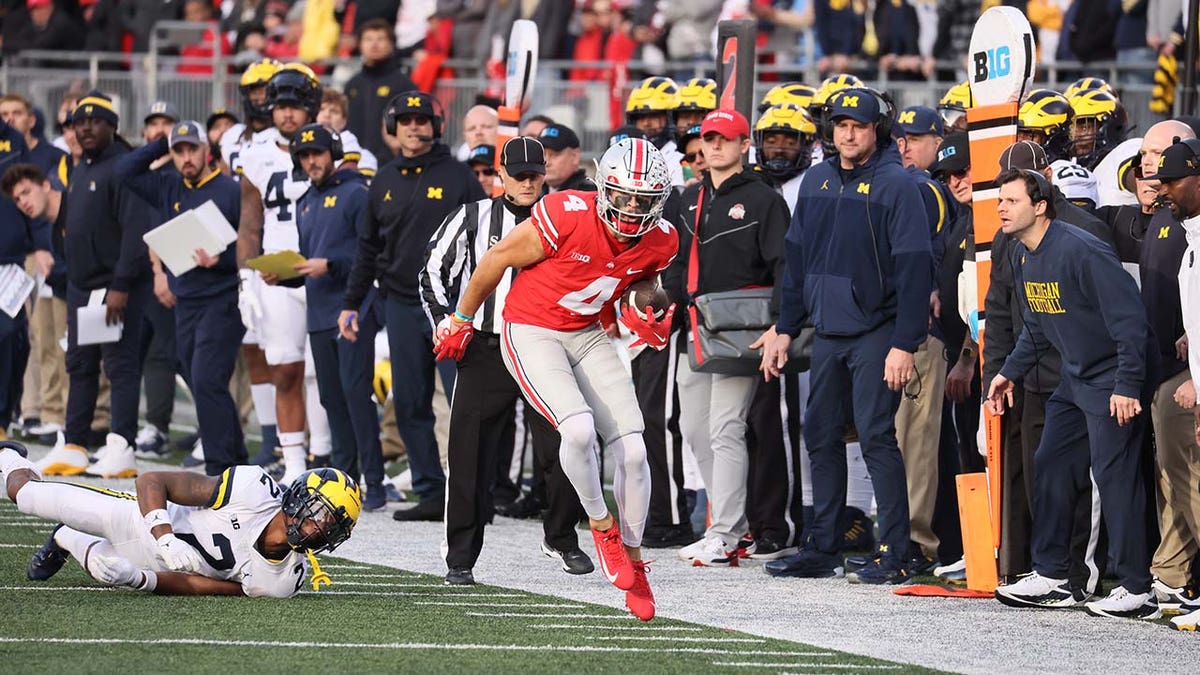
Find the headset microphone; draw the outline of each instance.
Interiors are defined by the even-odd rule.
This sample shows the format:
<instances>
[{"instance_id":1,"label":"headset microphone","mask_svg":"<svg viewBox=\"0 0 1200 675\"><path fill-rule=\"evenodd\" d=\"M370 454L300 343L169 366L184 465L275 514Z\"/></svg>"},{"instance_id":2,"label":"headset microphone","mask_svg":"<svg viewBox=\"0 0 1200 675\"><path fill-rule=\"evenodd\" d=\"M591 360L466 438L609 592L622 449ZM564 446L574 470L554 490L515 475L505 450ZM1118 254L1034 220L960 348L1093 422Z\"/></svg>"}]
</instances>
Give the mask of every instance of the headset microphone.
<instances>
[{"instance_id":1,"label":"headset microphone","mask_svg":"<svg viewBox=\"0 0 1200 675\"><path fill-rule=\"evenodd\" d=\"M436 139L434 136L426 135L416 135L415 138L422 142L432 142Z\"/></svg>"}]
</instances>

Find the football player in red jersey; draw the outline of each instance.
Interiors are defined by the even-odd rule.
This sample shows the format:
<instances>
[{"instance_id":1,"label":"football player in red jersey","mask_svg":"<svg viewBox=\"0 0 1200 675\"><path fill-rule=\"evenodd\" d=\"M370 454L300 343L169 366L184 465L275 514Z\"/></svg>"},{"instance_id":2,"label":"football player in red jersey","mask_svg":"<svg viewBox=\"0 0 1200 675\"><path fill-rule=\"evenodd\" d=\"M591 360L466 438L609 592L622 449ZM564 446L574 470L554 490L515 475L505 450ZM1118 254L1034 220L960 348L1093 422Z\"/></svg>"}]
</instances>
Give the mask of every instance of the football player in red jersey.
<instances>
[{"instance_id":1,"label":"football player in red jersey","mask_svg":"<svg viewBox=\"0 0 1200 675\"><path fill-rule=\"evenodd\" d=\"M626 605L639 618L648 622L654 615L654 601L639 550L650 498L650 476L642 434L643 423L632 383L604 327L613 323L612 303L632 282L654 277L667 267L678 251L678 234L660 215L672 184L665 159L652 144L642 139L624 139L608 149L597 163L598 192L562 191L549 194L534 207L532 215L482 257L453 314L434 331L439 357L458 354L471 335L473 313L493 291L508 267L521 269L506 299L502 339L504 362L533 406L557 428L561 435L560 460L587 513L603 570L609 581L626 592ZM620 320L645 343L659 350L666 345L674 306L658 321L650 307L644 314L626 307ZM617 461L614 488L620 522L609 513L604 499L598 463L592 449L598 436Z\"/></svg>"}]
</instances>

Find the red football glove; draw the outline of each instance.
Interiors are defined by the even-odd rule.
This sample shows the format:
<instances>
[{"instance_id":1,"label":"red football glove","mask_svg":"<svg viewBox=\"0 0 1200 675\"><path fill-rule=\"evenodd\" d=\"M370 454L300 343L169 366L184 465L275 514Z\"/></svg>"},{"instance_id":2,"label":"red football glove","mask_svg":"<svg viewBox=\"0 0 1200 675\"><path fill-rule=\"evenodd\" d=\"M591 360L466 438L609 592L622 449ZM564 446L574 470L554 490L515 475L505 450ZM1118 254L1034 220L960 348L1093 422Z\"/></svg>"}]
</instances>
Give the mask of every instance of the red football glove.
<instances>
[{"instance_id":1,"label":"red football glove","mask_svg":"<svg viewBox=\"0 0 1200 675\"><path fill-rule=\"evenodd\" d=\"M667 346L669 339L672 321L676 305L672 303L661 321L655 319L653 309L650 305L645 308L645 318L639 317L632 307L627 305L622 310L620 318L622 324L639 338L630 347L636 347L644 344L657 350L661 350Z\"/></svg>"},{"instance_id":2,"label":"red football glove","mask_svg":"<svg viewBox=\"0 0 1200 675\"><path fill-rule=\"evenodd\" d=\"M448 358L458 361L463 357L468 344L473 336L473 324L458 322L451 316L447 316L437 326L434 336L435 345L433 349L437 362Z\"/></svg>"}]
</instances>

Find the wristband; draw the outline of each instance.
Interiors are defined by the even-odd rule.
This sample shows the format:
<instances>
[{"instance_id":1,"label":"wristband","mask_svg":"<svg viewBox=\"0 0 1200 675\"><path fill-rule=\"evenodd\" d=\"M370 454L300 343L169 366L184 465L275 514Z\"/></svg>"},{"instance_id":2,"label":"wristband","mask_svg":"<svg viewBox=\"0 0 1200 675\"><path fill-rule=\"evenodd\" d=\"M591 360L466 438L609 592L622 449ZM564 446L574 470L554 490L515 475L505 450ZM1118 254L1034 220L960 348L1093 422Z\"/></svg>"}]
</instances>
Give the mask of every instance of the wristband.
<instances>
[{"instance_id":1,"label":"wristband","mask_svg":"<svg viewBox=\"0 0 1200 675\"><path fill-rule=\"evenodd\" d=\"M170 526L172 524L168 513L165 509L155 509L144 515L143 519L148 529L152 531L156 527L160 525L166 525Z\"/></svg>"},{"instance_id":2,"label":"wristband","mask_svg":"<svg viewBox=\"0 0 1200 675\"><path fill-rule=\"evenodd\" d=\"M154 571L147 569L140 570L141 577L141 581L134 585L135 590L153 593L157 587L157 575Z\"/></svg>"},{"instance_id":3,"label":"wristband","mask_svg":"<svg viewBox=\"0 0 1200 675\"><path fill-rule=\"evenodd\" d=\"M469 316L464 314L460 311L457 308L454 313L453 318L460 323L470 323L474 321L474 316Z\"/></svg>"}]
</instances>

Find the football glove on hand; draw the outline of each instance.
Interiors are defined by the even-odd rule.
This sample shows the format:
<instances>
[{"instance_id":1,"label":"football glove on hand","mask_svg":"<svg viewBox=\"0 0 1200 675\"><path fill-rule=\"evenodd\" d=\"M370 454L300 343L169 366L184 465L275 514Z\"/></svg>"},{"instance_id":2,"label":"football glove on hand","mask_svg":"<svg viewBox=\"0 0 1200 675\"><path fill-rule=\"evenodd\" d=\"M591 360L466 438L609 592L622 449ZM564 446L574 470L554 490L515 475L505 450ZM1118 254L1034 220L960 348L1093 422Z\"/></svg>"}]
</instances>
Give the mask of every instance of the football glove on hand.
<instances>
[{"instance_id":1,"label":"football glove on hand","mask_svg":"<svg viewBox=\"0 0 1200 675\"><path fill-rule=\"evenodd\" d=\"M465 323L457 321L453 316L446 316L438 325L435 331L434 338L435 344L434 351L437 362L446 359L461 360L470 341L473 336L473 324L469 322Z\"/></svg>"},{"instance_id":2,"label":"football glove on hand","mask_svg":"<svg viewBox=\"0 0 1200 675\"><path fill-rule=\"evenodd\" d=\"M96 580L102 583L115 586L137 587L143 579L140 569L124 558L117 555L111 547L93 546L87 556L87 571Z\"/></svg>"},{"instance_id":3,"label":"football glove on hand","mask_svg":"<svg viewBox=\"0 0 1200 675\"><path fill-rule=\"evenodd\" d=\"M173 533L167 533L157 538L158 556L168 568L176 572L189 573L199 573L201 569L202 559L198 551L186 542L178 538Z\"/></svg>"},{"instance_id":4,"label":"football glove on hand","mask_svg":"<svg viewBox=\"0 0 1200 675\"><path fill-rule=\"evenodd\" d=\"M257 295L250 289L250 285L253 281L253 276L256 272L250 269L239 269L240 287L238 298L238 308L243 323L247 330L255 331L263 316L263 310Z\"/></svg>"},{"instance_id":5,"label":"football glove on hand","mask_svg":"<svg viewBox=\"0 0 1200 675\"><path fill-rule=\"evenodd\" d=\"M672 321L676 305L672 302L661 321L654 319L654 309L649 305L645 308L644 317L638 315L632 306L627 305L621 310L620 322L639 338L630 347L631 349L643 344L660 351L668 345Z\"/></svg>"}]
</instances>

